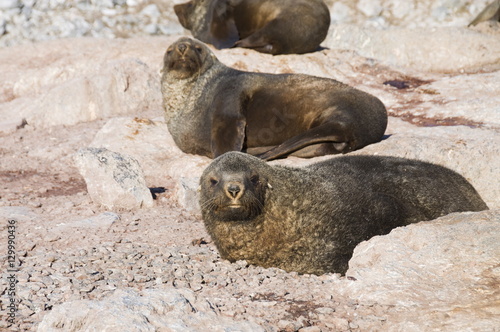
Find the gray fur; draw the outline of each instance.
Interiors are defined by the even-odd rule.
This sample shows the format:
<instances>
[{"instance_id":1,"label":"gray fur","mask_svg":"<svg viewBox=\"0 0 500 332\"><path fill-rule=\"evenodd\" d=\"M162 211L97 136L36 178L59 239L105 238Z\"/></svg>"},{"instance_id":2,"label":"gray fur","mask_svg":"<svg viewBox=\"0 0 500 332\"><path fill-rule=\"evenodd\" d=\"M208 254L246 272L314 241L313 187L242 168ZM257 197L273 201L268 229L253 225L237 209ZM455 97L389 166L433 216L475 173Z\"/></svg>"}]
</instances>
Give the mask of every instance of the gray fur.
<instances>
[{"instance_id":1,"label":"gray fur","mask_svg":"<svg viewBox=\"0 0 500 332\"><path fill-rule=\"evenodd\" d=\"M381 140L387 125L387 112L382 102L376 97L335 80L300 74L269 74L238 71L222 64L205 44L188 38L181 38L170 46L165 55L162 82L163 103L168 127L177 145L186 153L203 155L213 158L229 151L244 151L268 160L293 154L303 157L310 157L328 154L349 152Z\"/></svg>"},{"instance_id":2,"label":"gray fur","mask_svg":"<svg viewBox=\"0 0 500 332\"><path fill-rule=\"evenodd\" d=\"M444 167L420 161L392 157L372 156L342 156L301 168L271 166L257 158L241 153L229 152L214 160L205 170L200 180L201 190L200 203L205 226L220 253L221 257L230 261L245 260L251 264L305 273L320 274L331 272L345 273L354 248L357 244L374 236L389 233L393 228L436 218L454 212L487 210L487 206L472 186L460 175ZM233 204L233 209L227 206Z\"/></svg>"}]
</instances>

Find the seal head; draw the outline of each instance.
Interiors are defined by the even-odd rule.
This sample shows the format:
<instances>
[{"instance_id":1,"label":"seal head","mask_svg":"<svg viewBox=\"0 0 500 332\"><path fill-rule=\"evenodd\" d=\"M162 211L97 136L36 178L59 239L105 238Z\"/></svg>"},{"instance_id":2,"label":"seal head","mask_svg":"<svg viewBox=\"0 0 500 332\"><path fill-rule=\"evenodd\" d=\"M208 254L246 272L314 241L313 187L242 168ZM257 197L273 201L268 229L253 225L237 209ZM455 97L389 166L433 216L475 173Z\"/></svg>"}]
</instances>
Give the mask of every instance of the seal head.
<instances>
[{"instance_id":1,"label":"seal head","mask_svg":"<svg viewBox=\"0 0 500 332\"><path fill-rule=\"evenodd\" d=\"M163 73L168 72L172 78L180 80L201 75L209 69L214 63L215 58L212 52L203 44L194 42L191 38L180 38L177 42L169 46L165 52L163 60L164 66L162 70Z\"/></svg>"},{"instance_id":2,"label":"seal head","mask_svg":"<svg viewBox=\"0 0 500 332\"><path fill-rule=\"evenodd\" d=\"M204 173L203 180L200 184L202 193L201 204L211 219L215 219L223 221L234 221L243 222L251 220L260 215L265 204L266 191L270 186L266 177L256 170L251 158L249 163L241 163L238 156L231 154L223 154L218 160L224 163L224 169L220 169L214 164L206 169Z\"/></svg>"}]
</instances>

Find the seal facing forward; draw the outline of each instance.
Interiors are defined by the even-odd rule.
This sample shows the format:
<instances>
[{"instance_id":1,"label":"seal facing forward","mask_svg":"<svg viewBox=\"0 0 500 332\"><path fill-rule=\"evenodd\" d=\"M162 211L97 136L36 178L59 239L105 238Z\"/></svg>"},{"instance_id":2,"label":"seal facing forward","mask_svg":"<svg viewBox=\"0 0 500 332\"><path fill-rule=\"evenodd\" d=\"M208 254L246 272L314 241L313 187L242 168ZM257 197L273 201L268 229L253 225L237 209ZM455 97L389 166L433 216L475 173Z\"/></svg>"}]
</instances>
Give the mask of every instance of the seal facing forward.
<instances>
[{"instance_id":1,"label":"seal facing forward","mask_svg":"<svg viewBox=\"0 0 500 332\"><path fill-rule=\"evenodd\" d=\"M315 51L326 37L330 23L330 14L328 8L322 0L191 0L186 3L175 5L174 10L182 26L191 31L194 37L204 42L209 43L218 48L225 48L235 46L250 48L264 53L277 54L304 53Z\"/></svg>"},{"instance_id":2,"label":"seal facing forward","mask_svg":"<svg viewBox=\"0 0 500 332\"><path fill-rule=\"evenodd\" d=\"M263 161L250 155L237 152L229 152L215 159L205 170L200 180L200 204L205 225L222 258L230 261L245 260L249 263L266 267L276 267L289 271L314 274L333 272L344 274L356 245L376 235L388 234L393 228L427 220L431 220L453 212L484 210L488 208L471 184L460 175L444 167L419 161L392 157L370 156L342 156L301 168L290 168L270 165Z\"/></svg>"},{"instance_id":3,"label":"seal facing forward","mask_svg":"<svg viewBox=\"0 0 500 332\"><path fill-rule=\"evenodd\" d=\"M161 84L165 117L169 130L180 149L187 153L203 155L213 158L229 151L243 151L268 160L293 154L302 157L312 157L321 155L350 152L381 140L387 125L387 110L378 98L332 79L322 78L300 74L270 74L239 71L222 64L205 44L188 38L181 38L170 46L165 53Z\"/></svg>"}]
</instances>

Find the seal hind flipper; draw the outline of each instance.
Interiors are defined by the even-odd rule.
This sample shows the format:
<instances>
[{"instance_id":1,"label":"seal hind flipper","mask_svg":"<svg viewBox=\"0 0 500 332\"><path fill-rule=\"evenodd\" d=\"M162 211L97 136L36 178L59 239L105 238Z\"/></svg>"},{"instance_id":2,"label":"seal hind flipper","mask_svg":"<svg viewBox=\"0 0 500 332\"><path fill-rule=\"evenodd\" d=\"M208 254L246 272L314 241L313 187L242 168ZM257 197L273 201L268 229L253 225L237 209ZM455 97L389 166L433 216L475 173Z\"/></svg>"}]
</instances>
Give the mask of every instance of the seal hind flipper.
<instances>
[{"instance_id":1,"label":"seal hind flipper","mask_svg":"<svg viewBox=\"0 0 500 332\"><path fill-rule=\"evenodd\" d=\"M323 143L328 143L328 145L322 145L321 148L322 154L311 153L313 154L305 157L312 157L325 154L325 149L328 149L330 154L339 153L345 153L354 150L357 146L352 133L347 125L340 123L329 122L310 129L303 133L293 137L264 153L257 155L257 157L266 160L270 160L285 156L291 153L314 144Z\"/></svg>"}]
</instances>

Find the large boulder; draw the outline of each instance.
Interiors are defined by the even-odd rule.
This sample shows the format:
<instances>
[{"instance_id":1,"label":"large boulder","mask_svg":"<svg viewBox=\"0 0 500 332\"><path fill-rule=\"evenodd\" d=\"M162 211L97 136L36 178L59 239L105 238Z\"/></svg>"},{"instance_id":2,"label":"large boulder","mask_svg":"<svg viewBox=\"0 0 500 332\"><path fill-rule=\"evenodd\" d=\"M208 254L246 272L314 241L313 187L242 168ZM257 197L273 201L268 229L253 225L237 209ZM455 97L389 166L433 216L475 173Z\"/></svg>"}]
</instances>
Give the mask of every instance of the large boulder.
<instances>
[{"instance_id":1,"label":"large boulder","mask_svg":"<svg viewBox=\"0 0 500 332\"><path fill-rule=\"evenodd\" d=\"M144 178L143 172L138 162L132 157L107 150L103 148L82 148L75 154L75 162L85 180L89 194L94 202L104 206L109 209L133 209L153 206L153 198Z\"/></svg>"},{"instance_id":2,"label":"large boulder","mask_svg":"<svg viewBox=\"0 0 500 332\"><path fill-rule=\"evenodd\" d=\"M500 70L500 25L497 33L487 34L464 27L420 28L411 29L399 28L389 28L385 30L361 27L354 25L339 24L332 26L324 43L326 47L334 49L344 49L355 50L362 56L376 59L385 64L398 67L407 67L423 71L448 73L473 72L480 70Z\"/></svg>"},{"instance_id":3,"label":"large boulder","mask_svg":"<svg viewBox=\"0 0 500 332\"><path fill-rule=\"evenodd\" d=\"M471 330L494 331L500 324L500 314L498 284L500 277L500 245L499 241L500 227L500 210L472 213L456 213L435 220L398 228L385 236L377 236L358 245L355 249L346 275L355 281L348 282L342 292L364 304L380 304L399 307L398 312L388 318L387 331L429 331L434 330L457 331Z\"/></svg>"}]
</instances>

